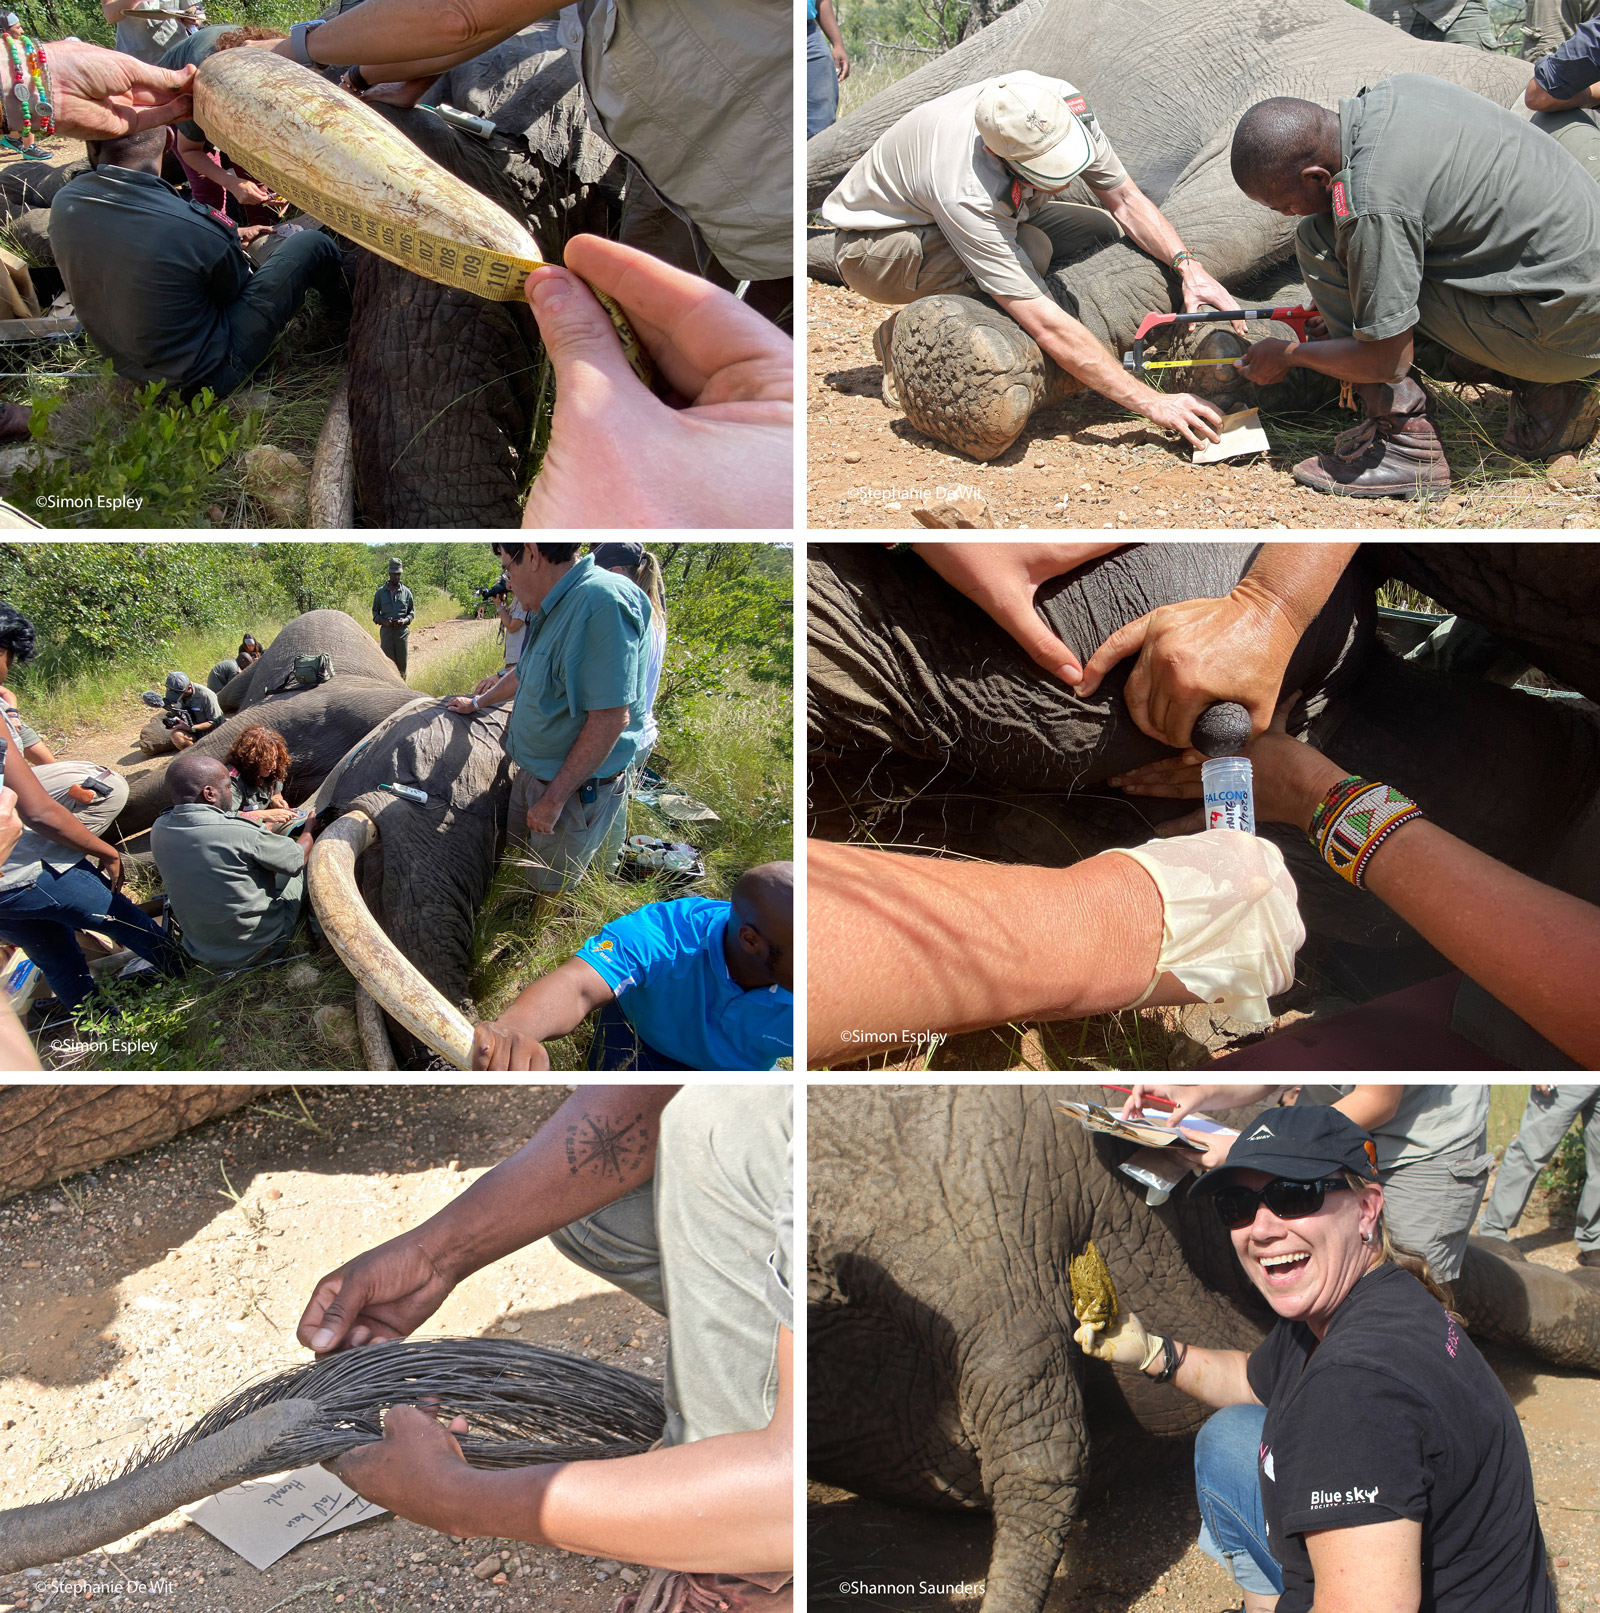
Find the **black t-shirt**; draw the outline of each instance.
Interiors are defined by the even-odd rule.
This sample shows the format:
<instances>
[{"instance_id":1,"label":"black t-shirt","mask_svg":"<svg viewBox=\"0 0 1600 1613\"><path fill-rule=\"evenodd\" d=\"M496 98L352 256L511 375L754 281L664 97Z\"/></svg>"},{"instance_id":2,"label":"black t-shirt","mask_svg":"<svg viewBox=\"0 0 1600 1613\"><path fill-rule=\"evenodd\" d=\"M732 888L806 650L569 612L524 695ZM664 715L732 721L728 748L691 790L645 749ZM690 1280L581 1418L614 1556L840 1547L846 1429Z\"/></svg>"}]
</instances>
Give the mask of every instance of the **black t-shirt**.
<instances>
[{"instance_id":1,"label":"black t-shirt","mask_svg":"<svg viewBox=\"0 0 1600 1613\"><path fill-rule=\"evenodd\" d=\"M1390 1263L1364 1275L1339 1307L1320 1346L1304 1323L1281 1321L1248 1360L1250 1388L1267 1407L1258 1468L1270 1546L1283 1568L1285 1587L1277 1613L1309 1613L1314 1601L1313 1573L1304 1533L1406 1519L1423 1522L1421 1613L1556 1613L1525 1442L1511 1403L1482 1356L1416 1278Z\"/></svg>"}]
</instances>

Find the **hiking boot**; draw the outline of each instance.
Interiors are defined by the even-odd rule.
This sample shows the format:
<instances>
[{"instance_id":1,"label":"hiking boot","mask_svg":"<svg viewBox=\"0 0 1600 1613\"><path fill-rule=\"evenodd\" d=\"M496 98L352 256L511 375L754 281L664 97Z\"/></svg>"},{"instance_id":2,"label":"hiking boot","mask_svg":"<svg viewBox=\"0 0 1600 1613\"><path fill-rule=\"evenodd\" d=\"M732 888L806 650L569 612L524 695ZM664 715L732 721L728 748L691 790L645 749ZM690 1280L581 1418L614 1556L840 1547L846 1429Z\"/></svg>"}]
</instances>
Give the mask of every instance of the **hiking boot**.
<instances>
[{"instance_id":1,"label":"hiking boot","mask_svg":"<svg viewBox=\"0 0 1600 1613\"><path fill-rule=\"evenodd\" d=\"M1421 384L1409 377L1395 384L1362 384L1354 388L1367 410L1367 420L1338 437L1331 452L1306 459L1292 469L1294 480L1316 491L1360 498L1440 496L1449 491L1451 479L1443 448L1428 413L1431 401Z\"/></svg>"},{"instance_id":2,"label":"hiking boot","mask_svg":"<svg viewBox=\"0 0 1600 1613\"><path fill-rule=\"evenodd\" d=\"M1452 380L1464 383L1491 386L1505 390L1511 390L1518 384L1512 377L1454 353L1449 353L1446 358L1446 367Z\"/></svg>"},{"instance_id":3,"label":"hiking boot","mask_svg":"<svg viewBox=\"0 0 1600 1613\"><path fill-rule=\"evenodd\" d=\"M1546 459L1568 452L1575 452L1591 442L1600 428L1600 390L1589 380L1542 384L1520 380L1512 382L1511 424L1498 445L1508 453L1527 460Z\"/></svg>"},{"instance_id":4,"label":"hiking boot","mask_svg":"<svg viewBox=\"0 0 1600 1613\"><path fill-rule=\"evenodd\" d=\"M891 358L891 348L895 325L899 315L898 310L882 322L875 331L873 337L874 352L882 367L881 398L885 406L898 412L903 412L903 407L895 386Z\"/></svg>"}]
</instances>

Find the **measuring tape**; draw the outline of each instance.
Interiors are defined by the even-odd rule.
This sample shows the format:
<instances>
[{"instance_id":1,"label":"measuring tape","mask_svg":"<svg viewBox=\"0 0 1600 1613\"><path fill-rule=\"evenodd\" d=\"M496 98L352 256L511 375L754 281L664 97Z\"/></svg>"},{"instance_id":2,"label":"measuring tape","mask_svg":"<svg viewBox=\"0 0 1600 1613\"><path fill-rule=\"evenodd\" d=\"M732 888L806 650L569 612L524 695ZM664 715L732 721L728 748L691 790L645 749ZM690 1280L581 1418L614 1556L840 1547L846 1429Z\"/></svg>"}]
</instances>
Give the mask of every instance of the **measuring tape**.
<instances>
[{"instance_id":1,"label":"measuring tape","mask_svg":"<svg viewBox=\"0 0 1600 1613\"><path fill-rule=\"evenodd\" d=\"M521 259L371 216L336 199L278 168L269 158L239 154L250 172L302 211L387 260L431 280L495 301L520 301L528 272L545 265L542 261ZM648 388L654 386L654 366L621 308L611 297L592 286L587 287L601 304L616 329L631 369Z\"/></svg>"},{"instance_id":2,"label":"measuring tape","mask_svg":"<svg viewBox=\"0 0 1600 1613\"><path fill-rule=\"evenodd\" d=\"M1194 359L1171 361L1146 361L1136 366L1131 352L1124 355L1125 368L1147 370L1177 368L1185 368L1236 364L1237 357Z\"/></svg>"}]
</instances>

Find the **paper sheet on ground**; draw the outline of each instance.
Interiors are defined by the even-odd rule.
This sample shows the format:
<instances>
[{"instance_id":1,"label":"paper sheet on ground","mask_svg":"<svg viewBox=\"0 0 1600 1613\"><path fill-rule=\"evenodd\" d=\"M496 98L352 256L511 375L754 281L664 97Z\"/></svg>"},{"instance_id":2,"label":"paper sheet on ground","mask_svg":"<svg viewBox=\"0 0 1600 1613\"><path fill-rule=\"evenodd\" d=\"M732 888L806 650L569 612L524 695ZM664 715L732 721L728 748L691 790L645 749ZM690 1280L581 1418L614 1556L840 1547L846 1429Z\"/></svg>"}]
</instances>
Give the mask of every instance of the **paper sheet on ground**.
<instances>
[{"instance_id":1,"label":"paper sheet on ground","mask_svg":"<svg viewBox=\"0 0 1600 1613\"><path fill-rule=\"evenodd\" d=\"M1203 464L1214 463L1269 450L1270 446L1266 433L1261 426L1258 409L1252 408L1224 415L1218 427L1221 440L1215 444L1208 444L1194 450L1192 463Z\"/></svg>"},{"instance_id":2,"label":"paper sheet on ground","mask_svg":"<svg viewBox=\"0 0 1600 1613\"><path fill-rule=\"evenodd\" d=\"M268 1567L297 1545L379 1515L387 1510L367 1502L322 1467L315 1465L247 1482L180 1509L190 1519L260 1570Z\"/></svg>"}]
</instances>

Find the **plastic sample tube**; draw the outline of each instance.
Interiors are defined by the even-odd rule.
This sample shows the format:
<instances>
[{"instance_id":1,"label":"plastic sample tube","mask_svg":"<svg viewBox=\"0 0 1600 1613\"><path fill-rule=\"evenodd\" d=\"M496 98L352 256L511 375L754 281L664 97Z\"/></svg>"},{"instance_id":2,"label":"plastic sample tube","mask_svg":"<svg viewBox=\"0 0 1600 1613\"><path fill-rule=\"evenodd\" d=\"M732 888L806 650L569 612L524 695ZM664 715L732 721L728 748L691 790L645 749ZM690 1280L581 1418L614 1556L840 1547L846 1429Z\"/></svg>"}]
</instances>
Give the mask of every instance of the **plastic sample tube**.
<instances>
[{"instance_id":1,"label":"plastic sample tube","mask_svg":"<svg viewBox=\"0 0 1600 1613\"><path fill-rule=\"evenodd\" d=\"M1209 759L1202 764L1205 829L1232 829L1254 834L1256 830L1253 802L1252 764L1242 756Z\"/></svg>"}]
</instances>

